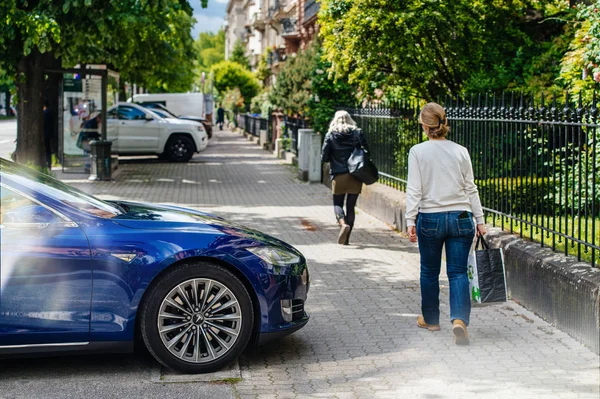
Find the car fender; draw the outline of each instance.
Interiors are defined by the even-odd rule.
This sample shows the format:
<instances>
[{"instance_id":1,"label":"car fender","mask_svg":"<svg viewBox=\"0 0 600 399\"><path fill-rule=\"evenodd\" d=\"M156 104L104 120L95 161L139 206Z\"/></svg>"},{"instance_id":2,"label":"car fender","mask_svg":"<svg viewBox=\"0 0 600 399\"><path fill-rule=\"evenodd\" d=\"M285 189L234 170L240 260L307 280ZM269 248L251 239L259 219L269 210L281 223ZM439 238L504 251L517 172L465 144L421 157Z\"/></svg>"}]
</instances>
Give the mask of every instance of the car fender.
<instances>
[{"instance_id":1,"label":"car fender","mask_svg":"<svg viewBox=\"0 0 600 399\"><path fill-rule=\"evenodd\" d=\"M181 126L169 126L168 132L167 136L164 141L159 147L160 148L164 149L169 138L173 136L178 134L187 136L191 138L194 143L195 147L195 152L198 152L201 147L202 147L201 142L200 132L195 129L188 128Z\"/></svg>"},{"instance_id":2,"label":"car fender","mask_svg":"<svg viewBox=\"0 0 600 399\"><path fill-rule=\"evenodd\" d=\"M102 236L97 235L88 230L92 248L93 270L93 284L91 330L91 339L95 341L105 341L112 340L127 341L133 339L138 308L148 288L160 277L161 273L182 262L195 259L211 259L235 269L238 275L246 279L251 296L256 292L257 310L261 316L261 325L268 321L268 308L264 282L268 282L261 273L256 273L246 264L245 259L252 260L252 255L243 248L248 244L247 240L232 243L233 238L206 231L202 234L194 234L194 239L178 240L172 235L168 243L161 239L162 232L139 235L139 231L122 227L123 231L131 233L123 237L123 242L114 241L102 243ZM131 243L131 234L137 235L137 243ZM216 249L217 245L226 245L225 249ZM123 249L125 241L129 245ZM192 247L202 247L205 249L196 249Z\"/></svg>"}]
</instances>

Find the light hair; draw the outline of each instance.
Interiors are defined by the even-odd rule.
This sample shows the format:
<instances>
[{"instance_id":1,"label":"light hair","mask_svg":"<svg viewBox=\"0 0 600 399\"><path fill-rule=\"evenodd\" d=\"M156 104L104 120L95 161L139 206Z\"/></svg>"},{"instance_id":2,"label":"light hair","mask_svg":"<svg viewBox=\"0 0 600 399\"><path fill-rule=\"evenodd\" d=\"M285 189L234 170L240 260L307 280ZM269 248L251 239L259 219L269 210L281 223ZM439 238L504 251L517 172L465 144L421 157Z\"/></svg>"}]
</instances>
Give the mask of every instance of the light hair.
<instances>
[{"instance_id":1,"label":"light hair","mask_svg":"<svg viewBox=\"0 0 600 399\"><path fill-rule=\"evenodd\" d=\"M446 137L450 130L444 108L440 105L431 101L423 107L419 116L419 121L423 126L425 131L429 137L434 139Z\"/></svg>"},{"instance_id":2,"label":"light hair","mask_svg":"<svg viewBox=\"0 0 600 399\"><path fill-rule=\"evenodd\" d=\"M346 133L357 129L357 125L350 115L347 111L342 110L336 112L329 126L328 133L335 132Z\"/></svg>"}]
</instances>

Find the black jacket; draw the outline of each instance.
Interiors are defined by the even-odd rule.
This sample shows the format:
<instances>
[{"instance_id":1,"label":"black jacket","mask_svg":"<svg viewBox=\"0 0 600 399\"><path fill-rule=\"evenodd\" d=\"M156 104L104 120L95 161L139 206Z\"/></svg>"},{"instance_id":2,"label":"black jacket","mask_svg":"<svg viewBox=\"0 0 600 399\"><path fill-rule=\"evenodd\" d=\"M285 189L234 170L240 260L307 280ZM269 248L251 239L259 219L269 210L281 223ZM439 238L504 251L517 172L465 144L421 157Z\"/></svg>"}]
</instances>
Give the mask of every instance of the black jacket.
<instances>
[{"instance_id":1,"label":"black jacket","mask_svg":"<svg viewBox=\"0 0 600 399\"><path fill-rule=\"evenodd\" d=\"M345 133L335 132L328 133L326 134L322 150L322 162L330 162L330 173L332 180L336 175L341 174L348 173L349 171L347 164L348 160L354 149L361 145L368 153L369 149L364 134L360 129Z\"/></svg>"}]
</instances>

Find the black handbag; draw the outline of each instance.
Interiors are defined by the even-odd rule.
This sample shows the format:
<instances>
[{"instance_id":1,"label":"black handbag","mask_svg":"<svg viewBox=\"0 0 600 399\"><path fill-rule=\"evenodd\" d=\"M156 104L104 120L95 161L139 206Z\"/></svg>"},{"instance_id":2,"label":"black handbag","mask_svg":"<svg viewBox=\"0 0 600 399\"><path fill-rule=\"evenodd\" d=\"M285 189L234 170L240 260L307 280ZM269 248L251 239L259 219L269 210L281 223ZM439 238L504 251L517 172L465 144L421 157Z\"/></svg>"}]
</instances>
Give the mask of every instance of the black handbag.
<instances>
[{"instance_id":1,"label":"black handbag","mask_svg":"<svg viewBox=\"0 0 600 399\"><path fill-rule=\"evenodd\" d=\"M378 181L379 174L377 168L372 161L367 150L362 145L358 136L359 131L355 131L353 134L355 148L348 160L348 165L349 173L353 175L357 179L366 185L370 185Z\"/></svg>"}]
</instances>

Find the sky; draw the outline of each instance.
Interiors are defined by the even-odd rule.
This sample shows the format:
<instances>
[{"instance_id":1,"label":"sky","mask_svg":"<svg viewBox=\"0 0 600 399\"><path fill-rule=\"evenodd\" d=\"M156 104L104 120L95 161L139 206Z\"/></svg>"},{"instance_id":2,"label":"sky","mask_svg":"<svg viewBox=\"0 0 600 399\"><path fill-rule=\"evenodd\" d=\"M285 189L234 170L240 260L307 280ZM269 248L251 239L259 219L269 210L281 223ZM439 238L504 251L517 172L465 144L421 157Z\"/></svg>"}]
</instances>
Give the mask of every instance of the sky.
<instances>
[{"instance_id":1,"label":"sky","mask_svg":"<svg viewBox=\"0 0 600 399\"><path fill-rule=\"evenodd\" d=\"M200 32L217 32L222 27L226 13L227 4L229 0L209 0L207 9L202 9L200 0L188 0L194 9L194 17L196 18L197 22L192 31L192 36L195 40Z\"/></svg>"}]
</instances>

